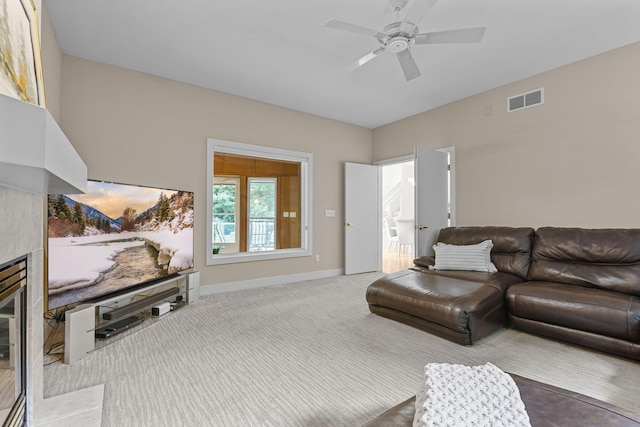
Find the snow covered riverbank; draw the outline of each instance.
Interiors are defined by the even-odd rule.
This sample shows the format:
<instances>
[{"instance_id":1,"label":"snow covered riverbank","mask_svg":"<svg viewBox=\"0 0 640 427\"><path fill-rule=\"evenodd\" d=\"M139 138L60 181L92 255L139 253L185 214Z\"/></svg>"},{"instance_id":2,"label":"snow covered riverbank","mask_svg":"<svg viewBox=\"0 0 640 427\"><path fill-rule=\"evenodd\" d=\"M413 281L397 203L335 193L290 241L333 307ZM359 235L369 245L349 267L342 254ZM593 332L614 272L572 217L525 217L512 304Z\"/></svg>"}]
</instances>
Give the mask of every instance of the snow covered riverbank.
<instances>
[{"instance_id":1,"label":"snow covered riverbank","mask_svg":"<svg viewBox=\"0 0 640 427\"><path fill-rule=\"evenodd\" d=\"M129 248L142 245L146 242L158 251L158 263L163 266L165 274L169 274L193 267L193 228L186 228L175 232L169 230L114 233L77 237L53 238L49 239L49 269L48 273L49 281L49 295L53 295L70 290L94 285L100 281L105 273L114 267L117 254Z\"/></svg>"}]
</instances>

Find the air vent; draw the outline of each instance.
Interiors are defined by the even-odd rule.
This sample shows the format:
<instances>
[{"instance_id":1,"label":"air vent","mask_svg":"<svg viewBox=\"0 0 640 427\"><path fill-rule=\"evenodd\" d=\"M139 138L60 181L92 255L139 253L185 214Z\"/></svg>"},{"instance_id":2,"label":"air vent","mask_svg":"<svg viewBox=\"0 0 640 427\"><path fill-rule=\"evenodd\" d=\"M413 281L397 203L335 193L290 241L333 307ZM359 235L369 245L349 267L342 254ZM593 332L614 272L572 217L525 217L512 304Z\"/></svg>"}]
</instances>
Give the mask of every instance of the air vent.
<instances>
[{"instance_id":1,"label":"air vent","mask_svg":"<svg viewBox=\"0 0 640 427\"><path fill-rule=\"evenodd\" d=\"M508 98L507 107L507 111L510 112L530 107L544 103L544 89L542 88L530 92L514 96Z\"/></svg>"}]
</instances>

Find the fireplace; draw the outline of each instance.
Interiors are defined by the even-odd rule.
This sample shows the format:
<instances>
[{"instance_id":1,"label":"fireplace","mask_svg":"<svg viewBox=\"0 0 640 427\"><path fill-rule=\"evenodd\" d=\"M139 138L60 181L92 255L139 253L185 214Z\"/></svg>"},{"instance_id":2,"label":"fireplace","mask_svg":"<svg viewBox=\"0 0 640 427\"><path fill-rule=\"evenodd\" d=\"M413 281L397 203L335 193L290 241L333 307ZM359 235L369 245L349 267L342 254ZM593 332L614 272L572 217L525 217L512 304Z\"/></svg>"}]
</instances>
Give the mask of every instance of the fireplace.
<instances>
[{"instance_id":1,"label":"fireplace","mask_svg":"<svg viewBox=\"0 0 640 427\"><path fill-rule=\"evenodd\" d=\"M0 219L0 266L5 267L24 262L25 280L19 286L9 285L19 293L7 292L0 303L0 309L14 313L3 316L5 339L22 338L19 348L21 359L10 386L0 383L0 390L14 391L14 399L9 403L2 403L0 413L2 419L16 406L16 414L21 412L27 426L34 426L45 421L56 422L61 425L60 417L71 412L69 406L85 404L75 395L63 395L44 399L43 384L43 366L44 262L45 258L44 241L46 194L70 194L86 192L87 168L50 113L45 108L0 94ZM16 393L17 385L22 391Z\"/></svg>"},{"instance_id":2,"label":"fireplace","mask_svg":"<svg viewBox=\"0 0 640 427\"><path fill-rule=\"evenodd\" d=\"M27 282L27 256L0 265L0 420L3 426L20 426L24 424L26 415L26 395L27 375L26 352L26 320L27 306L26 302Z\"/></svg>"}]
</instances>

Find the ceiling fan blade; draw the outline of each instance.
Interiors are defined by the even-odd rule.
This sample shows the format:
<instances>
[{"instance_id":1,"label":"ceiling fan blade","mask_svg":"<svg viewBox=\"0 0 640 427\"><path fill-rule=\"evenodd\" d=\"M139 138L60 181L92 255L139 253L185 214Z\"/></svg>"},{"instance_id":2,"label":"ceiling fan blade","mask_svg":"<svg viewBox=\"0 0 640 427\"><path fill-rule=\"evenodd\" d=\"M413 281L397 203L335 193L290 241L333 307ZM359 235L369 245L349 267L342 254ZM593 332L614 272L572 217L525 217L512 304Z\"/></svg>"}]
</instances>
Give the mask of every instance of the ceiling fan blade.
<instances>
[{"instance_id":1,"label":"ceiling fan blade","mask_svg":"<svg viewBox=\"0 0 640 427\"><path fill-rule=\"evenodd\" d=\"M398 58L406 79L408 81L409 81L420 76L421 74L415 61L408 48L404 50L396 53Z\"/></svg>"},{"instance_id":2,"label":"ceiling fan blade","mask_svg":"<svg viewBox=\"0 0 640 427\"><path fill-rule=\"evenodd\" d=\"M381 47L369 53L351 64L346 67L345 68L345 72L351 72L373 59L379 54L385 51L383 47Z\"/></svg>"},{"instance_id":3,"label":"ceiling fan blade","mask_svg":"<svg viewBox=\"0 0 640 427\"><path fill-rule=\"evenodd\" d=\"M423 18L426 14L435 4L438 0L415 0L411 8L407 13L405 17L401 26L401 31L408 33L410 33L413 29Z\"/></svg>"},{"instance_id":4,"label":"ceiling fan blade","mask_svg":"<svg viewBox=\"0 0 640 427\"><path fill-rule=\"evenodd\" d=\"M419 34L414 37L414 44L429 44L452 43L476 43L481 41L484 35L486 28L484 27L479 27L475 28L470 28L435 32Z\"/></svg>"},{"instance_id":5,"label":"ceiling fan blade","mask_svg":"<svg viewBox=\"0 0 640 427\"><path fill-rule=\"evenodd\" d=\"M376 39L381 40L387 37L387 35L376 30L345 22L333 19L329 19L324 25L324 27L336 29L362 35L375 37Z\"/></svg>"}]
</instances>

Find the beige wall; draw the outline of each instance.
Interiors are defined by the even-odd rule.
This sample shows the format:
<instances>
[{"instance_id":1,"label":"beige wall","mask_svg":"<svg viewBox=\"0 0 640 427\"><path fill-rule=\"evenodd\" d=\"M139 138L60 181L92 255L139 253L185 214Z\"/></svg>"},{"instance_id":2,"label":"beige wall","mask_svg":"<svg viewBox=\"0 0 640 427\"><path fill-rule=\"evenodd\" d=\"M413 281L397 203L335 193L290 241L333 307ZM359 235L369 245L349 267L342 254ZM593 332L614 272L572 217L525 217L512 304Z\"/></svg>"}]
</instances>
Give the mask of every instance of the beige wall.
<instances>
[{"instance_id":1,"label":"beige wall","mask_svg":"<svg viewBox=\"0 0 640 427\"><path fill-rule=\"evenodd\" d=\"M343 165L345 161L366 163L372 161L371 130L140 73L64 55L62 61L61 127L87 165L89 178L195 191L195 269L201 271L201 285L225 283L343 268ZM207 267L205 263L206 202L206 141L207 137L314 153L313 252L320 255L320 264L310 257ZM336 209L336 218L324 218L324 209Z\"/></svg>"},{"instance_id":2,"label":"beige wall","mask_svg":"<svg viewBox=\"0 0 640 427\"><path fill-rule=\"evenodd\" d=\"M415 144L430 148L456 146L457 225L570 226L595 227L639 227L640 198L636 196L640 176L640 42L517 82L375 129L373 133L374 161L410 154ZM511 113L506 112L507 97L537 89L544 87L545 104ZM493 114L485 116L486 107L491 107Z\"/></svg>"},{"instance_id":3,"label":"beige wall","mask_svg":"<svg viewBox=\"0 0 640 427\"><path fill-rule=\"evenodd\" d=\"M56 121L60 122L60 102L62 55L46 12L41 13L40 23L41 27L40 35L41 41L41 52L46 105L49 111Z\"/></svg>"}]
</instances>

